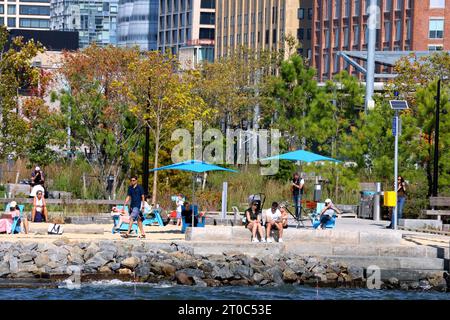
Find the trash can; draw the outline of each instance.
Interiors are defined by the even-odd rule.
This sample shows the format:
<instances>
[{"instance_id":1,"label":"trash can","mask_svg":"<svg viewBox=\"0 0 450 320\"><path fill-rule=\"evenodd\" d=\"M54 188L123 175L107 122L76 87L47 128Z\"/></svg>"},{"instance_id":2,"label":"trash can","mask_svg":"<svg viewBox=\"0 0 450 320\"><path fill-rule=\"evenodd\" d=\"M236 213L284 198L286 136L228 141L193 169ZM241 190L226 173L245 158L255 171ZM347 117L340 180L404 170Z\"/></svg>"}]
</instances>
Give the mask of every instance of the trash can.
<instances>
[{"instance_id":1,"label":"trash can","mask_svg":"<svg viewBox=\"0 0 450 320\"><path fill-rule=\"evenodd\" d=\"M376 193L377 192L373 191L363 190L365 191L360 191L360 195L361 195L359 208L358 212L358 216L359 218L372 219L373 217L374 197Z\"/></svg>"},{"instance_id":2,"label":"trash can","mask_svg":"<svg viewBox=\"0 0 450 320\"><path fill-rule=\"evenodd\" d=\"M314 202L320 202L321 198L321 185L319 184L315 184L314 190L314 194L313 198Z\"/></svg>"}]
</instances>

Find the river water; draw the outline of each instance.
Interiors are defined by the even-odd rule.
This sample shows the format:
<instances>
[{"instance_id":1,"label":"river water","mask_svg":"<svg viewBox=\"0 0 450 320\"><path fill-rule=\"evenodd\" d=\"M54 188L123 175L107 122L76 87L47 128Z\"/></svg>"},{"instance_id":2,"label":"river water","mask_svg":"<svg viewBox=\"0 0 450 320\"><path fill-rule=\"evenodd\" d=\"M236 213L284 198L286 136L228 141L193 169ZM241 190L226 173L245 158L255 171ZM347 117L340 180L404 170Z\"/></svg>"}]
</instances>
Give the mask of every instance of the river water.
<instances>
[{"instance_id":1,"label":"river water","mask_svg":"<svg viewBox=\"0 0 450 320\"><path fill-rule=\"evenodd\" d=\"M58 288L0 288L0 300L19 299L34 300L38 299L51 300L125 300L129 299L158 300L182 300L186 299L199 300L229 299L234 300L287 300L395 300L450 300L450 293L443 293L432 291L407 291L385 290L317 288L297 285L285 285L274 287L240 287L236 286L230 287L197 287L187 286L135 283L114 280L88 283L83 283L79 288L63 285Z\"/></svg>"}]
</instances>

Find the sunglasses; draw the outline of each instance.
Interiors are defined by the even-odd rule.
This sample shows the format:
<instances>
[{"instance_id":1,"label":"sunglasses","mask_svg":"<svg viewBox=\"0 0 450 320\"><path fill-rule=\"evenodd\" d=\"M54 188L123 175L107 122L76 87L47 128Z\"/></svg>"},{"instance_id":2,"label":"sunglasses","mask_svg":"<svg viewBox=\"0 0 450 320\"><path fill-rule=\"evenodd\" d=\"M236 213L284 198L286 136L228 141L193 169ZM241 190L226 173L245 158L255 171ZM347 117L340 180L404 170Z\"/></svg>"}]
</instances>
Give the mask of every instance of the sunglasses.
<instances>
[{"instance_id":1,"label":"sunglasses","mask_svg":"<svg viewBox=\"0 0 450 320\"><path fill-rule=\"evenodd\" d=\"M135 179L131 179L131 181L138 181Z\"/></svg>"}]
</instances>

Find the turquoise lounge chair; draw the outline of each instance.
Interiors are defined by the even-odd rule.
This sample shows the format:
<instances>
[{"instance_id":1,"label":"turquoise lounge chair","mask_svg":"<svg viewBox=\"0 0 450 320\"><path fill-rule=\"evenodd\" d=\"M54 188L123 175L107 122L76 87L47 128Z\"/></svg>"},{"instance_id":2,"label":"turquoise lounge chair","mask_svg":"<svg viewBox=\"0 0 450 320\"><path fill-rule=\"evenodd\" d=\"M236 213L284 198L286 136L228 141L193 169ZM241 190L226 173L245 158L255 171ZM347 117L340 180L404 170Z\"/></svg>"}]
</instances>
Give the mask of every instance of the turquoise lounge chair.
<instances>
[{"instance_id":1,"label":"turquoise lounge chair","mask_svg":"<svg viewBox=\"0 0 450 320\"><path fill-rule=\"evenodd\" d=\"M145 218L143 222L143 225L146 226L152 225L157 222L160 227L164 227L164 224L162 219L161 216L162 209L160 208L154 208L151 213L149 212L144 212L144 216Z\"/></svg>"},{"instance_id":2,"label":"turquoise lounge chair","mask_svg":"<svg viewBox=\"0 0 450 320\"><path fill-rule=\"evenodd\" d=\"M190 216L188 219L188 223L186 220L184 216L182 216L182 227L181 232L184 233L185 233L187 227L191 227L192 225L192 219ZM205 216L202 216L201 219L199 219L196 227L205 227L206 221ZM194 212L194 216L197 216L198 218L198 206L196 205L193 206ZM184 206L182 206L182 210L184 210Z\"/></svg>"},{"instance_id":3,"label":"turquoise lounge chair","mask_svg":"<svg viewBox=\"0 0 450 320\"><path fill-rule=\"evenodd\" d=\"M18 217L14 217L11 229L11 234L20 233L21 231L21 227L19 223L19 219L22 219L24 209L24 205L18 205L20 212L20 216ZM6 213L10 211L10 204L8 203L5 207L5 211Z\"/></svg>"},{"instance_id":4,"label":"turquoise lounge chair","mask_svg":"<svg viewBox=\"0 0 450 320\"><path fill-rule=\"evenodd\" d=\"M113 218L114 225L112 229L112 233L114 234L118 232L127 232L129 227L129 223L122 222L119 227L118 225L120 217L119 215L114 215ZM127 214L129 214L129 210L128 206L125 206L119 205L115 207L119 210L120 210L124 209ZM137 235L138 233L138 228L137 223L134 223L133 222L131 231L134 231Z\"/></svg>"},{"instance_id":5,"label":"turquoise lounge chair","mask_svg":"<svg viewBox=\"0 0 450 320\"><path fill-rule=\"evenodd\" d=\"M316 229L320 226L320 214L324 207L325 207L325 203L317 203L316 210L316 212L315 213L311 215L311 220L313 228ZM327 229L331 229L335 227L336 219L336 214L334 214L332 218L325 224L325 228Z\"/></svg>"}]
</instances>

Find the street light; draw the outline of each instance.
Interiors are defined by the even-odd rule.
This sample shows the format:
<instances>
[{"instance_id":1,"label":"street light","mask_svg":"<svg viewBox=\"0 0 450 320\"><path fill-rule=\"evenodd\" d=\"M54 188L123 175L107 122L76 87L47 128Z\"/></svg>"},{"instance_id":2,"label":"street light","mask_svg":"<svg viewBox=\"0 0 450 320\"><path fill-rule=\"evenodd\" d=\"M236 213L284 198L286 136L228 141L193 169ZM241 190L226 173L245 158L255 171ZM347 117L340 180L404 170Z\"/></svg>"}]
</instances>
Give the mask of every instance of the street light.
<instances>
[{"instance_id":1,"label":"street light","mask_svg":"<svg viewBox=\"0 0 450 320\"><path fill-rule=\"evenodd\" d=\"M395 115L393 121L393 126L392 130L395 138L395 144L394 167L394 177L395 199L395 206L393 211L392 220L392 228L397 230L397 221L398 207L397 196L398 186L397 182L398 176L398 138L401 133L401 124L399 116L399 111L403 110L408 109L408 105L407 101L403 100L390 100L391 109L395 110Z\"/></svg>"}]
</instances>

